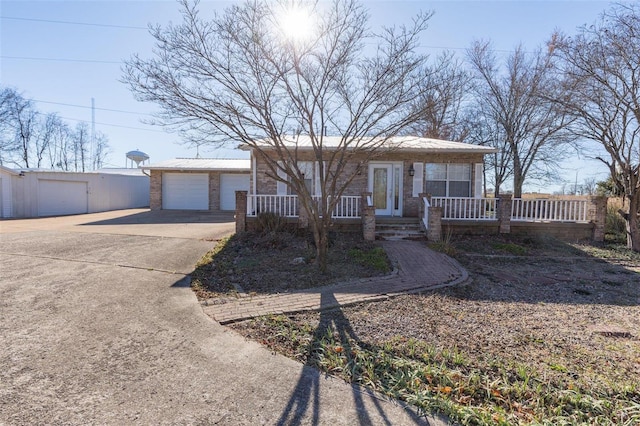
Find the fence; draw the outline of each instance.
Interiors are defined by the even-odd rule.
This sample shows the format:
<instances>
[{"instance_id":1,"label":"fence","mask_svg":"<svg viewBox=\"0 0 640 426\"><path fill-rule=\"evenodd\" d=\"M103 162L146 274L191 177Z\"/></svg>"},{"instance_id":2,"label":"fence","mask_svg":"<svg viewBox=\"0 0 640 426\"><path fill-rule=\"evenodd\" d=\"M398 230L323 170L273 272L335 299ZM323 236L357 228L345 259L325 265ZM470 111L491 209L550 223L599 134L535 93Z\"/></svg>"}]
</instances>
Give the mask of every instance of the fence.
<instances>
[{"instance_id":1,"label":"fence","mask_svg":"<svg viewBox=\"0 0 640 426\"><path fill-rule=\"evenodd\" d=\"M496 198L479 198L431 197L431 206L442 208L442 219L451 220L497 220L496 207Z\"/></svg>"},{"instance_id":2,"label":"fence","mask_svg":"<svg viewBox=\"0 0 640 426\"><path fill-rule=\"evenodd\" d=\"M530 199L514 198L512 204L511 221L517 221L540 222L569 222L584 223L588 222L588 204L587 200L571 200L549 199Z\"/></svg>"},{"instance_id":3,"label":"fence","mask_svg":"<svg viewBox=\"0 0 640 426\"><path fill-rule=\"evenodd\" d=\"M270 212L285 217L298 217L300 212L298 196L294 195L247 195L247 216L254 217L261 213ZM361 214L361 196L341 196L332 212L332 218L340 219L349 218L360 218ZM313 200L320 208L322 198L314 195Z\"/></svg>"}]
</instances>

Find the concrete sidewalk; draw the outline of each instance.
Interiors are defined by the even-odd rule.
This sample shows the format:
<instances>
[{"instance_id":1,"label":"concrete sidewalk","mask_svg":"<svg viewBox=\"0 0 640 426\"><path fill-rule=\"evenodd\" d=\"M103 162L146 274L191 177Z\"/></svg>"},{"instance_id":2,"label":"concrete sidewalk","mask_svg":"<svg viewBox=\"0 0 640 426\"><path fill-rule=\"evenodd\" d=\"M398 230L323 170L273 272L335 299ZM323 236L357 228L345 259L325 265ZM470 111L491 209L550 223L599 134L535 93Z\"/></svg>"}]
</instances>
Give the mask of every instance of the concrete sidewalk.
<instances>
[{"instance_id":1,"label":"concrete sidewalk","mask_svg":"<svg viewBox=\"0 0 640 426\"><path fill-rule=\"evenodd\" d=\"M382 245L397 269L393 274L387 276L364 279L335 285L277 294L220 299L219 303L203 306L204 312L221 324L230 323L268 314L276 314L325 309L368 301L382 300L393 296L458 284L468 279L468 273L454 260L443 254L435 252L427 247L424 242L404 240L398 241L383 241Z\"/></svg>"}]
</instances>

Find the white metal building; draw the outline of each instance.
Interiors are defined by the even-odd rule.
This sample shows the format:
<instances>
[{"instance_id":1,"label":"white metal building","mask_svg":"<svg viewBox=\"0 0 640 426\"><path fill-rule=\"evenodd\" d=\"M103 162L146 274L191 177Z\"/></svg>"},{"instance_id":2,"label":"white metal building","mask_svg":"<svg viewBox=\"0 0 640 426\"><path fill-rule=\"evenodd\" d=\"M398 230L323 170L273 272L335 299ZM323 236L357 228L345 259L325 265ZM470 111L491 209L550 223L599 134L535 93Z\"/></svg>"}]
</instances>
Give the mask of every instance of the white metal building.
<instances>
[{"instance_id":1,"label":"white metal building","mask_svg":"<svg viewBox=\"0 0 640 426\"><path fill-rule=\"evenodd\" d=\"M2 202L0 209L3 218L22 218L90 213L122 209L147 207L149 203L149 178L138 169L128 169L102 170L84 173L34 169L12 170L2 166L0 174L2 191L0 195Z\"/></svg>"}]
</instances>

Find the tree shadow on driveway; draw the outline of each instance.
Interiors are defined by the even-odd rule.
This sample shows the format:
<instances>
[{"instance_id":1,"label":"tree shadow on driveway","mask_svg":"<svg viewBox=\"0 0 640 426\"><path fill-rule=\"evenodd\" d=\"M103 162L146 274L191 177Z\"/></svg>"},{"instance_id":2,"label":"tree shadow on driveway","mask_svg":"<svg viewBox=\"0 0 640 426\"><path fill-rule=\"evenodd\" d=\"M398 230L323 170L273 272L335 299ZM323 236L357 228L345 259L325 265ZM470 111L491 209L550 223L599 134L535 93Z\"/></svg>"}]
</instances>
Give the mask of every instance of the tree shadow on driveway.
<instances>
[{"instance_id":1,"label":"tree shadow on driveway","mask_svg":"<svg viewBox=\"0 0 640 426\"><path fill-rule=\"evenodd\" d=\"M314 352L320 349L321 341L330 333L334 334L336 341L341 342L346 357L352 357L350 342L354 342L359 345L362 343L353 329L349 321L340 308L320 311L319 324L314 331L306 363L288 402L277 423L279 425L298 425L306 421L305 416L311 409L311 424L316 425L321 424L320 413L320 395L321 379L324 374L316 369ZM386 425L396 424L395 419L389 418L381 401L381 397L370 391L355 385L351 385L353 401L358 417L358 425L365 425L377 424L381 422ZM419 416L411 407L407 406L405 410L407 414L406 419L417 425L430 425L429 421L424 417ZM333 294L327 292L322 294L322 305L337 303ZM375 407L375 412L370 413L371 406Z\"/></svg>"},{"instance_id":2,"label":"tree shadow on driveway","mask_svg":"<svg viewBox=\"0 0 640 426\"><path fill-rule=\"evenodd\" d=\"M176 224L217 223L225 223L234 222L234 212L224 211L208 211L186 210L150 210L113 218L84 223L82 225L89 226L94 225L123 225L146 224Z\"/></svg>"}]
</instances>

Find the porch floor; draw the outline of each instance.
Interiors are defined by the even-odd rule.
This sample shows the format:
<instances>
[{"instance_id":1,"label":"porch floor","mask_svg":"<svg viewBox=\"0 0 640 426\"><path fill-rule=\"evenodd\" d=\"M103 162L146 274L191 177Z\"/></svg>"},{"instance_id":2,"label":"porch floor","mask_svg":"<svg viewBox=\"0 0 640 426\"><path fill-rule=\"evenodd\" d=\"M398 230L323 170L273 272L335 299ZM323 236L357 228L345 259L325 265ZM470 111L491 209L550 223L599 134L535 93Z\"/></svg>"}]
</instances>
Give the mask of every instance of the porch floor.
<instances>
[{"instance_id":1,"label":"porch floor","mask_svg":"<svg viewBox=\"0 0 640 426\"><path fill-rule=\"evenodd\" d=\"M395 271L387 276L356 280L335 285L285 293L222 299L219 304L208 305L203 307L204 312L215 320L222 324L235 322L269 314L278 314L329 309L359 303L386 299L391 297L459 284L468 280L468 273L456 261L441 253L434 252L426 246L424 241L382 241L381 244L396 267Z\"/></svg>"}]
</instances>

